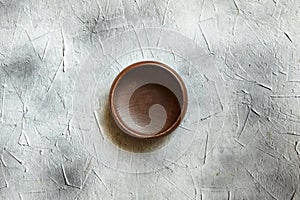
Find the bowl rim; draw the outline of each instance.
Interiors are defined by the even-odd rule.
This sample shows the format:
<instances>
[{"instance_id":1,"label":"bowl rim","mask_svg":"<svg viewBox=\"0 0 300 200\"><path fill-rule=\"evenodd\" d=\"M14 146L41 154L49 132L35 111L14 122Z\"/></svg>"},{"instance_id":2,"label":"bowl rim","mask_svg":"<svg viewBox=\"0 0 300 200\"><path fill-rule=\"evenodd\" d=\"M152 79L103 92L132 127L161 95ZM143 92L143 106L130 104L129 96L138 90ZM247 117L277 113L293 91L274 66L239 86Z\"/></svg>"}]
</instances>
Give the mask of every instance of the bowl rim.
<instances>
[{"instance_id":1,"label":"bowl rim","mask_svg":"<svg viewBox=\"0 0 300 200\"><path fill-rule=\"evenodd\" d=\"M188 99L187 90L185 85L182 79L178 73L173 69L167 65L158 61L146 60L147 61L142 61L136 62L131 64L125 68L117 75L112 84L110 89L109 96L109 107L113 118L118 127L124 132L129 135L138 138L156 138L170 133L178 127L185 115L187 110L187 105ZM179 84L181 88L182 97L182 101L181 110L180 114L174 123L169 127L166 130L158 132L159 133L148 135L142 134L131 129L124 122L120 117L115 108L114 103L115 90L119 82L123 77L126 74L130 71L135 68L141 67L146 65L154 65L162 68L169 72L176 79Z\"/></svg>"}]
</instances>

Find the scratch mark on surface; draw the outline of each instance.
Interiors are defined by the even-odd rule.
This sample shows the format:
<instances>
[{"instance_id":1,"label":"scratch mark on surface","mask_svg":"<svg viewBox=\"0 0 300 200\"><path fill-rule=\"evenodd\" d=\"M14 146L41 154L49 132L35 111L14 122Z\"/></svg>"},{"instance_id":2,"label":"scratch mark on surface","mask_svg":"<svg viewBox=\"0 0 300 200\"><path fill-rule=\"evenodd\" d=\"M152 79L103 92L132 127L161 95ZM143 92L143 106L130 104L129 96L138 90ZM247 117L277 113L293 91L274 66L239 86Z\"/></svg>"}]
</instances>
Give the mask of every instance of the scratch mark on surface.
<instances>
[{"instance_id":1,"label":"scratch mark on surface","mask_svg":"<svg viewBox=\"0 0 300 200\"><path fill-rule=\"evenodd\" d=\"M83 131L84 131L81 127L80 123L78 121L78 131L75 131L80 139L82 144L84 144L84 139L85 139Z\"/></svg>"},{"instance_id":2,"label":"scratch mark on surface","mask_svg":"<svg viewBox=\"0 0 300 200\"><path fill-rule=\"evenodd\" d=\"M156 46L157 48L159 46L162 35L162 27L160 30L159 37L157 41Z\"/></svg>"},{"instance_id":3,"label":"scratch mark on surface","mask_svg":"<svg viewBox=\"0 0 300 200\"><path fill-rule=\"evenodd\" d=\"M59 98L61 103L62 103L63 107L63 109L67 109L66 108L65 102L63 98L56 89L54 89L56 93Z\"/></svg>"},{"instance_id":4,"label":"scratch mark on surface","mask_svg":"<svg viewBox=\"0 0 300 200\"><path fill-rule=\"evenodd\" d=\"M188 195L185 191L180 188L172 181L167 178L168 177L163 176L164 179L169 183L179 190L181 193L182 191L182 195L183 193L187 198L192 200L193 198Z\"/></svg>"},{"instance_id":5,"label":"scratch mark on surface","mask_svg":"<svg viewBox=\"0 0 300 200\"><path fill-rule=\"evenodd\" d=\"M257 110L252 107L249 109L255 114L260 117L261 115Z\"/></svg>"},{"instance_id":6,"label":"scratch mark on surface","mask_svg":"<svg viewBox=\"0 0 300 200\"><path fill-rule=\"evenodd\" d=\"M102 51L104 55L106 55L103 42L102 41L100 37L100 35L95 35L97 36L97 40L99 43Z\"/></svg>"},{"instance_id":7,"label":"scratch mark on surface","mask_svg":"<svg viewBox=\"0 0 300 200\"><path fill-rule=\"evenodd\" d=\"M50 39L49 37L46 43L45 47L43 51L42 58L42 60L44 60L46 53L46 52L48 48L48 44Z\"/></svg>"},{"instance_id":8,"label":"scratch mark on surface","mask_svg":"<svg viewBox=\"0 0 300 200\"><path fill-rule=\"evenodd\" d=\"M20 200L23 200L23 197L21 193L19 191L18 194L20 198Z\"/></svg>"},{"instance_id":9,"label":"scratch mark on surface","mask_svg":"<svg viewBox=\"0 0 300 200\"><path fill-rule=\"evenodd\" d=\"M70 136L71 133L71 124L70 126L72 118L70 118L67 125L67 131Z\"/></svg>"},{"instance_id":10,"label":"scratch mark on surface","mask_svg":"<svg viewBox=\"0 0 300 200\"><path fill-rule=\"evenodd\" d=\"M2 168L0 164L2 175L5 185L2 187L0 187L0 190L4 188L10 187L9 186L5 176L3 169L3 166Z\"/></svg>"},{"instance_id":11,"label":"scratch mark on surface","mask_svg":"<svg viewBox=\"0 0 300 200\"><path fill-rule=\"evenodd\" d=\"M108 11L110 3L110 0L107 0L106 2L105 11L106 15L108 15Z\"/></svg>"},{"instance_id":12,"label":"scratch mark on surface","mask_svg":"<svg viewBox=\"0 0 300 200\"><path fill-rule=\"evenodd\" d=\"M164 15L163 14L162 25L165 25L166 18L169 7L170 0L168 0L167 3Z\"/></svg>"},{"instance_id":13,"label":"scratch mark on surface","mask_svg":"<svg viewBox=\"0 0 300 200\"><path fill-rule=\"evenodd\" d=\"M240 59L236 57L238 56L235 56L233 52L232 53L231 49L229 49L229 54L233 57L235 61L238 65L239 68L253 80L253 79L243 67L239 60ZM249 80L243 77L237 73L235 73L236 75L244 80L248 81L249 83Z\"/></svg>"},{"instance_id":14,"label":"scratch mark on surface","mask_svg":"<svg viewBox=\"0 0 300 200\"><path fill-rule=\"evenodd\" d=\"M207 48L210 53L212 53L211 50L210 46L206 37L204 33L200 24L200 22L198 25L202 35L206 44Z\"/></svg>"},{"instance_id":15,"label":"scratch mark on surface","mask_svg":"<svg viewBox=\"0 0 300 200\"><path fill-rule=\"evenodd\" d=\"M136 31L133 25L132 24L132 29L133 29L138 42L138 43L142 57L144 58L144 54L140 40Z\"/></svg>"},{"instance_id":16,"label":"scratch mark on surface","mask_svg":"<svg viewBox=\"0 0 300 200\"><path fill-rule=\"evenodd\" d=\"M231 191L229 189L228 194L228 200L231 200Z\"/></svg>"},{"instance_id":17,"label":"scratch mark on surface","mask_svg":"<svg viewBox=\"0 0 300 200\"><path fill-rule=\"evenodd\" d=\"M91 169L93 164L93 160L91 157L88 161L87 159L85 170L84 168L85 177L82 184L81 188L85 186L86 182L87 181L92 169Z\"/></svg>"},{"instance_id":18,"label":"scratch mark on surface","mask_svg":"<svg viewBox=\"0 0 300 200\"><path fill-rule=\"evenodd\" d=\"M75 17L84 25L86 25L83 19L80 18L76 13L74 9L72 4L68 1L66 2L69 4L72 11Z\"/></svg>"},{"instance_id":19,"label":"scratch mark on surface","mask_svg":"<svg viewBox=\"0 0 300 200\"><path fill-rule=\"evenodd\" d=\"M24 163L24 161L22 161L22 160L18 158L13 154L5 148L3 149L13 158L21 165L25 164Z\"/></svg>"},{"instance_id":20,"label":"scratch mark on surface","mask_svg":"<svg viewBox=\"0 0 300 200\"><path fill-rule=\"evenodd\" d=\"M245 165L241 163L241 164L244 168L246 171L254 181L255 182L259 184L271 197L277 200L280 200L275 196L262 184L257 180L254 176L246 167L247 166L243 166Z\"/></svg>"},{"instance_id":21,"label":"scratch mark on surface","mask_svg":"<svg viewBox=\"0 0 300 200\"><path fill-rule=\"evenodd\" d=\"M296 194L296 190L295 188L294 192L293 192L291 197L290 200L294 200L295 194Z\"/></svg>"},{"instance_id":22,"label":"scratch mark on surface","mask_svg":"<svg viewBox=\"0 0 300 200\"><path fill-rule=\"evenodd\" d=\"M94 152L95 152L97 157L99 157L97 149L95 145L95 143L93 143Z\"/></svg>"},{"instance_id":23,"label":"scratch mark on surface","mask_svg":"<svg viewBox=\"0 0 300 200\"><path fill-rule=\"evenodd\" d=\"M21 11L21 9L19 9L18 12L17 20L13 22L14 24L14 26L15 30L14 28L13 38L11 43L11 47L13 47L15 42L16 36L16 35L18 28L17 24L18 24Z\"/></svg>"},{"instance_id":24,"label":"scratch mark on surface","mask_svg":"<svg viewBox=\"0 0 300 200\"><path fill-rule=\"evenodd\" d=\"M207 135L205 144L205 148L203 162L203 166L205 164L207 156L208 142L208 132Z\"/></svg>"},{"instance_id":25,"label":"scratch mark on surface","mask_svg":"<svg viewBox=\"0 0 300 200\"><path fill-rule=\"evenodd\" d=\"M235 143L236 142L241 146L244 148L245 148L245 145L241 143L238 139L235 138L234 141L235 139Z\"/></svg>"},{"instance_id":26,"label":"scratch mark on surface","mask_svg":"<svg viewBox=\"0 0 300 200\"><path fill-rule=\"evenodd\" d=\"M284 34L288 39L292 44L293 42L289 35L285 32L284 33Z\"/></svg>"},{"instance_id":27,"label":"scratch mark on surface","mask_svg":"<svg viewBox=\"0 0 300 200\"><path fill-rule=\"evenodd\" d=\"M170 50L173 57L174 61L176 61L176 56L172 47L171 50Z\"/></svg>"},{"instance_id":28,"label":"scratch mark on surface","mask_svg":"<svg viewBox=\"0 0 300 200\"><path fill-rule=\"evenodd\" d=\"M273 155L270 153L266 152L266 151L259 148L258 149L258 150L269 156L274 159L276 160L279 158L277 158Z\"/></svg>"},{"instance_id":29,"label":"scratch mark on surface","mask_svg":"<svg viewBox=\"0 0 300 200\"><path fill-rule=\"evenodd\" d=\"M214 116L212 115L208 115L208 116L201 118L197 121L193 123L193 124L201 122L211 118L212 117Z\"/></svg>"},{"instance_id":30,"label":"scratch mark on surface","mask_svg":"<svg viewBox=\"0 0 300 200\"><path fill-rule=\"evenodd\" d=\"M300 133L294 132L282 132L279 134L283 134L295 136L300 136Z\"/></svg>"},{"instance_id":31,"label":"scratch mark on surface","mask_svg":"<svg viewBox=\"0 0 300 200\"><path fill-rule=\"evenodd\" d=\"M1 156L1 160L4 164L5 167L6 165L3 159L3 153L7 148L9 142L12 137L12 136L14 133L17 127L17 125L15 124L13 129L10 134L5 143L3 146L4 146L2 149Z\"/></svg>"},{"instance_id":32,"label":"scratch mark on surface","mask_svg":"<svg viewBox=\"0 0 300 200\"><path fill-rule=\"evenodd\" d=\"M167 200L169 200L169 197L166 195L161 191L161 195Z\"/></svg>"},{"instance_id":33,"label":"scratch mark on surface","mask_svg":"<svg viewBox=\"0 0 300 200\"><path fill-rule=\"evenodd\" d=\"M137 1L138 0L134 0L135 3L138 9L138 11L140 15L141 16L142 16L141 9Z\"/></svg>"},{"instance_id":34,"label":"scratch mark on surface","mask_svg":"<svg viewBox=\"0 0 300 200\"><path fill-rule=\"evenodd\" d=\"M211 0L212 2L213 7L215 12L217 12L217 11L214 0Z\"/></svg>"},{"instance_id":35,"label":"scratch mark on surface","mask_svg":"<svg viewBox=\"0 0 300 200\"><path fill-rule=\"evenodd\" d=\"M53 178L54 177L48 176L50 180L54 183L59 187L61 188L60 183L59 185L58 181L57 181Z\"/></svg>"},{"instance_id":36,"label":"scratch mark on surface","mask_svg":"<svg viewBox=\"0 0 300 200\"><path fill-rule=\"evenodd\" d=\"M178 167L181 168L186 168L193 169L195 168L190 167L187 165L182 165L173 161L169 160L165 158L162 160L169 162L165 165L163 165L167 168L169 166L173 165Z\"/></svg>"},{"instance_id":37,"label":"scratch mark on surface","mask_svg":"<svg viewBox=\"0 0 300 200\"><path fill-rule=\"evenodd\" d=\"M101 5L100 5L98 0L96 0L97 5L98 9L98 14L97 19L99 19L99 17L101 14L103 19L104 17L104 15L103 10ZM121 1L121 3L122 3L122 2Z\"/></svg>"},{"instance_id":38,"label":"scratch mark on surface","mask_svg":"<svg viewBox=\"0 0 300 200\"><path fill-rule=\"evenodd\" d=\"M249 117L250 111L250 109L248 105L247 106L247 111L246 116L241 125L241 127L238 132L237 134L237 136L238 134L237 139L239 139L244 130Z\"/></svg>"},{"instance_id":39,"label":"scratch mark on surface","mask_svg":"<svg viewBox=\"0 0 300 200\"><path fill-rule=\"evenodd\" d=\"M55 72L52 78L53 79L49 78L50 80L50 85L48 87L46 91L46 93L48 93L52 87L55 80L57 76L60 69L61 69L63 60L62 60L59 66Z\"/></svg>"},{"instance_id":40,"label":"scratch mark on surface","mask_svg":"<svg viewBox=\"0 0 300 200\"><path fill-rule=\"evenodd\" d=\"M267 142L268 140L264 134L263 135L261 131L256 131L265 139L266 143L265 144L271 149L277 153L281 156L286 160L288 164L294 165L289 158L288 158L276 148L271 144L268 142Z\"/></svg>"},{"instance_id":41,"label":"scratch mark on surface","mask_svg":"<svg viewBox=\"0 0 300 200\"><path fill-rule=\"evenodd\" d=\"M79 189L81 189L81 187L74 185L70 184L67 177L63 164L61 165L63 176L63 178L65 182L65 186L66 184L67 186Z\"/></svg>"},{"instance_id":42,"label":"scratch mark on surface","mask_svg":"<svg viewBox=\"0 0 300 200\"><path fill-rule=\"evenodd\" d=\"M114 62L118 64L121 68L117 67L118 72L122 71L120 70L124 68L123 67L118 61L118 60L109 54L105 54L108 56L113 59Z\"/></svg>"},{"instance_id":43,"label":"scratch mark on surface","mask_svg":"<svg viewBox=\"0 0 300 200\"><path fill-rule=\"evenodd\" d=\"M273 91L272 87L266 85L253 80L249 80L241 75L240 75L237 73L235 73L235 75L245 81L250 82L248 83L253 83L261 87L270 91Z\"/></svg>"},{"instance_id":44,"label":"scratch mark on surface","mask_svg":"<svg viewBox=\"0 0 300 200\"><path fill-rule=\"evenodd\" d=\"M299 150L300 151L299 141L296 141L294 145L294 148L298 156L300 154ZM298 147L299 146L299 147ZM299 148L299 149L298 149Z\"/></svg>"},{"instance_id":45,"label":"scratch mark on surface","mask_svg":"<svg viewBox=\"0 0 300 200\"><path fill-rule=\"evenodd\" d=\"M27 106L26 108L24 102L23 105L22 112L23 110L22 117L22 122L21 127L22 131L21 129L21 136L23 134L25 137L25 131L24 130L26 122L25 115L28 111L27 108ZM25 138L25 145L27 143L28 146L30 146L28 142L27 138Z\"/></svg>"},{"instance_id":46,"label":"scratch mark on surface","mask_svg":"<svg viewBox=\"0 0 300 200\"><path fill-rule=\"evenodd\" d=\"M199 21L201 21L202 17L203 10L204 6L205 0L202 0L201 10L200 13L199 17Z\"/></svg>"},{"instance_id":47,"label":"scratch mark on surface","mask_svg":"<svg viewBox=\"0 0 300 200\"><path fill-rule=\"evenodd\" d=\"M101 127L100 122L98 118L97 112L96 111L92 112L94 113L94 118L95 116L96 123L98 127L100 135L102 139L103 140L104 140L103 131Z\"/></svg>"},{"instance_id":48,"label":"scratch mark on surface","mask_svg":"<svg viewBox=\"0 0 300 200\"><path fill-rule=\"evenodd\" d=\"M35 53L42 62L42 59L38 53L37 53L36 49L33 44L32 40L27 31L28 30L24 30L28 38L33 49Z\"/></svg>"},{"instance_id":49,"label":"scratch mark on surface","mask_svg":"<svg viewBox=\"0 0 300 200\"><path fill-rule=\"evenodd\" d=\"M97 5L98 11L97 17L95 17L93 18L93 22L92 26L86 26L90 33L90 39L91 43L93 42L92 37L93 39L93 34L97 35L99 38L99 34L98 36L97 31L96 29L98 25L101 13L102 13L102 7L100 6L98 1L96 1ZM102 19L104 19L104 17L102 14Z\"/></svg>"},{"instance_id":50,"label":"scratch mark on surface","mask_svg":"<svg viewBox=\"0 0 300 200\"><path fill-rule=\"evenodd\" d=\"M192 129L187 127L185 127L181 125L179 127L186 130L191 131L192 131Z\"/></svg>"},{"instance_id":51,"label":"scratch mark on surface","mask_svg":"<svg viewBox=\"0 0 300 200\"><path fill-rule=\"evenodd\" d=\"M270 97L274 99L291 98L300 98L300 95L271 95Z\"/></svg>"},{"instance_id":52,"label":"scratch mark on surface","mask_svg":"<svg viewBox=\"0 0 300 200\"><path fill-rule=\"evenodd\" d=\"M18 144L22 145L23 146L31 146L27 137L25 131L22 130L20 135L19 138Z\"/></svg>"},{"instance_id":53,"label":"scratch mark on surface","mask_svg":"<svg viewBox=\"0 0 300 200\"><path fill-rule=\"evenodd\" d=\"M250 24L245 20L244 20L246 24L249 28L254 34L258 40L265 48L269 53L273 53L272 52L261 39L258 35L254 30Z\"/></svg>"},{"instance_id":54,"label":"scratch mark on surface","mask_svg":"<svg viewBox=\"0 0 300 200\"><path fill-rule=\"evenodd\" d=\"M257 85L266 89L270 91L272 91L272 88L271 87L261 83L257 82L256 83Z\"/></svg>"},{"instance_id":55,"label":"scratch mark on surface","mask_svg":"<svg viewBox=\"0 0 300 200\"><path fill-rule=\"evenodd\" d=\"M191 171L190 169L190 174L194 189L194 196L195 194L194 199L197 199L198 193L197 187L193 176Z\"/></svg>"},{"instance_id":56,"label":"scratch mark on surface","mask_svg":"<svg viewBox=\"0 0 300 200\"><path fill-rule=\"evenodd\" d=\"M106 190L110 190L108 188L98 173L93 169L92 170L93 172L99 180L103 185L104 186Z\"/></svg>"},{"instance_id":57,"label":"scratch mark on surface","mask_svg":"<svg viewBox=\"0 0 300 200\"><path fill-rule=\"evenodd\" d=\"M236 14L239 15L240 14L240 10L238 5L237 4L235 0L233 0L234 5L238 13Z\"/></svg>"},{"instance_id":58,"label":"scratch mark on surface","mask_svg":"<svg viewBox=\"0 0 300 200\"><path fill-rule=\"evenodd\" d=\"M3 89L2 99L1 112L0 122L3 123L4 116L4 112L5 98L5 93L6 93L5 89L5 85L2 85Z\"/></svg>"},{"instance_id":59,"label":"scratch mark on surface","mask_svg":"<svg viewBox=\"0 0 300 200\"><path fill-rule=\"evenodd\" d=\"M142 23L144 32L147 40L148 46L149 47L150 47L150 40L147 32L146 29L144 22ZM153 52L152 49L152 48L148 48L153 58L155 57Z\"/></svg>"},{"instance_id":60,"label":"scratch mark on surface","mask_svg":"<svg viewBox=\"0 0 300 200\"><path fill-rule=\"evenodd\" d=\"M4 161L3 154L1 152L1 158L0 156L1 160L1 161L4 167L7 167L6 163Z\"/></svg>"},{"instance_id":61,"label":"scratch mark on surface","mask_svg":"<svg viewBox=\"0 0 300 200\"><path fill-rule=\"evenodd\" d=\"M234 25L233 26L231 35L234 36L236 32L236 30L238 19L239 14L237 14L235 18Z\"/></svg>"},{"instance_id":62,"label":"scratch mark on surface","mask_svg":"<svg viewBox=\"0 0 300 200\"><path fill-rule=\"evenodd\" d=\"M62 69L64 73L65 71L65 48L66 50L65 45L65 39L64 34L62 29L61 29L62 43L62 64L63 68Z\"/></svg>"}]
</instances>

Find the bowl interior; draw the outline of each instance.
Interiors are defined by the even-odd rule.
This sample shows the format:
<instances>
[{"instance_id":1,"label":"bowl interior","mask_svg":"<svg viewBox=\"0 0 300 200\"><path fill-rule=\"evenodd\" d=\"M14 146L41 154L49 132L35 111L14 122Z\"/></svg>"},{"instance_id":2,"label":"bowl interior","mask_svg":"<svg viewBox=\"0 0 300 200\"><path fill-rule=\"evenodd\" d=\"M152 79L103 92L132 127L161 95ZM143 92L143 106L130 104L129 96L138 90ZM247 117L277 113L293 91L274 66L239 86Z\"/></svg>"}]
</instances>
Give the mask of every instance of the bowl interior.
<instances>
[{"instance_id":1,"label":"bowl interior","mask_svg":"<svg viewBox=\"0 0 300 200\"><path fill-rule=\"evenodd\" d=\"M119 127L125 132L135 136L138 135L156 135L160 133L165 132L172 128L180 121L182 116L185 98L185 87L176 72L164 65L160 65L159 63L143 63L132 67L126 68L116 80L112 96L112 106L115 113L115 119Z\"/></svg>"}]
</instances>

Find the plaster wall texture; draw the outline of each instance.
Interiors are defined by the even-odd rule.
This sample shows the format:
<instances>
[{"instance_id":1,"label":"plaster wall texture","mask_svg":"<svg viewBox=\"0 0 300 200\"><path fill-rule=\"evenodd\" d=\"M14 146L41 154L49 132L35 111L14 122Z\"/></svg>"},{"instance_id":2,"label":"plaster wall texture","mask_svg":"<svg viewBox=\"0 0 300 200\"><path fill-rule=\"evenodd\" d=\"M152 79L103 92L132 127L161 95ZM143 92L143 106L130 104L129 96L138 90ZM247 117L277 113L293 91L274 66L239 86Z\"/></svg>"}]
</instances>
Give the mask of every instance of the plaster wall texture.
<instances>
[{"instance_id":1,"label":"plaster wall texture","mask_svg":"<svg viewBox=\"0 0 300 200\"><path fill-rule=\"evenodd\" d=\"M294 200L300 199L299 172L300 141L300 1L296 0L127 0L51 0L0 0L0 199L62 199L187 199L220 200L261 199ZM107 106L108 91L113 78L129 64L141 60L156 60L169 64L183 77L189 93L189 106L185 119L179 128L168 137L157 141L142 142L121 135L110 118Z\"/></svg>"}]
</instances>

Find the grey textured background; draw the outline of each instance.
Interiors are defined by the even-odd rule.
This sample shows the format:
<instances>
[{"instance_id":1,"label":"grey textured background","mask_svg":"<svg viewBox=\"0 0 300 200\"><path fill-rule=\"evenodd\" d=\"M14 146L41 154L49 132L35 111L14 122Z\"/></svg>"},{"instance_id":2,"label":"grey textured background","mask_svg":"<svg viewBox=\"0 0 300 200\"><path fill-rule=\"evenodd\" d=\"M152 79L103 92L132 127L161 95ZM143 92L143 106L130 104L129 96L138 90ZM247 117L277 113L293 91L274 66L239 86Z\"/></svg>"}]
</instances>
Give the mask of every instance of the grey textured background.
<instances>
[{"instance_id":1,"label":"grey textured background","mask_svg":"<svg viewBox=\"0 0 300 200\"><path fill-rule=\"evenodd\" d=\"M0 0L0 199L201 199L205 200L224 199L262 199L293 200L300 199L299 175L300 131L300 48L300 2L296 0L142 0L109 0L73 1ZM190 109L182 126L166 140L157 142L140 143L129 138L118 138L118 131L109 119L105 105L109 84L119 70L134 61L151 58L176 66L190 90Z\"/></svg>"}]
</instances>

